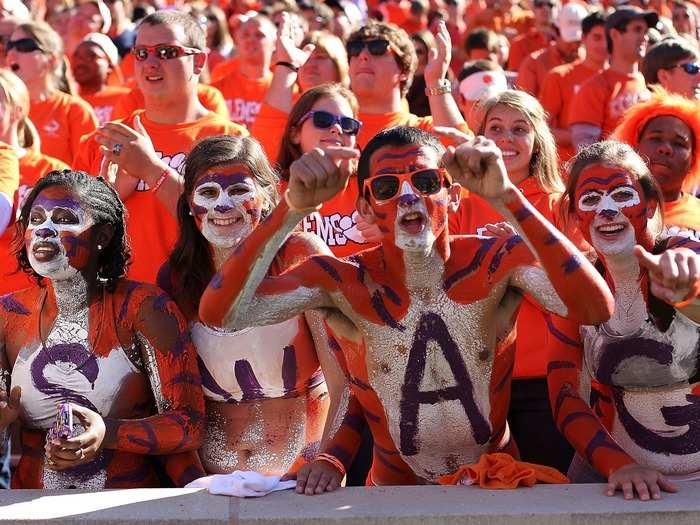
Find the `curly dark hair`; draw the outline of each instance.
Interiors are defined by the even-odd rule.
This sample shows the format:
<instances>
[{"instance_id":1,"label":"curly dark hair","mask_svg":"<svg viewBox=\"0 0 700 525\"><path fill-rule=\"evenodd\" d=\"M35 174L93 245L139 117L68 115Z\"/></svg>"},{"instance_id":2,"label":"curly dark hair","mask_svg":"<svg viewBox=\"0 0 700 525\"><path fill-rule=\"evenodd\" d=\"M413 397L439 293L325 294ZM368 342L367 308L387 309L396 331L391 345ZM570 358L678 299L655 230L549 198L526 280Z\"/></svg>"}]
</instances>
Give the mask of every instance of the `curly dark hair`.
<instances>
[{"instance_id":1,"label":"curly dark hair","mask_svg":"<svg viewBox=\"0 0 700 525\"><path fill-rule=\"evenodd\" d=\"M98 253L97 268L97 284L105 287L110 292L114 291L118 280L126 276L131 257L131 252L126 231L126 210L119 196L110 184L101 177L94 177L82 171L63 170L50 172L36 183L22 205L20 215L15 225L15 233L11 247L12 252L17 256L18 270L30 274L43 287L43 277L34 271L30 264L24 240L25 233L28 226L30 212L34 201L40 192L51 186L61 186L76 191L82 203L93 219L96 225L111 224L115 230L110 242Z\"/></svg>"},{"instance_id":2,"label":"curly dark hair","mask_svg":"<svg viewBox=\"0 0 700 525\"><path fill-rule=\"evenodd\" d=\"M209 243L201 233L190 211L190 199L200 176L207 169L237 162L246 165L254 177L255 183L266 196L267 206L262 215L262 219L270 212L278 200L277 188L278 178L268 161L259 143L253 138L219 135L205 138L198 142L191 151L186 160L184 176L184 190L178 199L177 212L180 234L167 262L170 272L169 278L171 282L161 284L160 278L166 278L162 273L159 277L159 285L167 290L183 311L197 311L200 298L215 272Z\"/></svg>"}]
</instances>

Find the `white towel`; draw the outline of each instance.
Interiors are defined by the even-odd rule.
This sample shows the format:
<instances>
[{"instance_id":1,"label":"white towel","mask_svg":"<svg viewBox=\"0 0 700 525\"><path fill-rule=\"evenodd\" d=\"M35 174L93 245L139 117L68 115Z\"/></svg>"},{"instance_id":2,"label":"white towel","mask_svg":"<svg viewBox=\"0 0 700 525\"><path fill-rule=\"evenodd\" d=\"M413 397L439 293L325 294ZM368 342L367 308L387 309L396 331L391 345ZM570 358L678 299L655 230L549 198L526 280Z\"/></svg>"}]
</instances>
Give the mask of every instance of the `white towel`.
<instances>
[{"instance_id":1,"label":"white towel","mask_svg":"<svg viewBox=\"0 0 700 525\"><path fill-rule=\"evenodd\" d=\"M200 478L189 483L185 488L206 488L211 494L241 497L260 497L274 491L284 490L296 487L296 480L280 481L280 476L268 476L252 471L235 471L230 474L220 474L212 475Z\"/></svg>"}]
</instances>

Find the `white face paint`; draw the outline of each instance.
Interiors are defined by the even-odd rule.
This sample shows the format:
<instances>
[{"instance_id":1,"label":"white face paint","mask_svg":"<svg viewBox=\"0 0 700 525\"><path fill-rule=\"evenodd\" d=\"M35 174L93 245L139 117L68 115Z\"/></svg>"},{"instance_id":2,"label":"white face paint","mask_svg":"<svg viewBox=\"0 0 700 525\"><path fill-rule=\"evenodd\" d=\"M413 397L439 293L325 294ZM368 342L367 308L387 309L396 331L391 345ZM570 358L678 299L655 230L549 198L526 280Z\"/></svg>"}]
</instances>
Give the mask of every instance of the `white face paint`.
<instances>
[{"instance_id":1,"label":"white face paint","mask_svg":"<svg viewBox=\"0 0 700 525\"><path fill-rule=\"evenodd\" d=\"M211 180L214 177L203 177L203 182L194 189L192 201L193 212L196 216L201 232L208 242L218 248L231 248L235 246L250 233L259 219L260 206L256 187L251 177L229 176L223 175L216 177L218 181Z\"/></svg>"},{"instance_id":2,"label":"white face paint","mask_svg":"<svg viewBox=\"0 0 700 525\"><path fill-rule=\"evenodd\" d=\"M31 235L27 251L29 261L33 269L40 275L55 281L70 279L79 273L79 269L72 266L66 246L71 250L85 249L77 245L79 236L94 224L92 218L79 207L70 207L56 206L46 209L41 205L34 204L31 209L27 231L27 235Z\"/></svg>"},{"instance_id":3,"label":"white face paint","mask_svg":"<svg viewBox=\"0 0 700 525\"><path fill-rule=\"evenodd\" d=\"M395 225L395 243L398 248L406 251L428 253L436 241L435 235L431 226L428 211L422 196L418 195L407 181L403 181L398 201ZM407 201L412 203L402 205L401 203Z\"/></svg>"},{"instance_id":4,"label":"white face paint","mask_svg":"<svg viewBox=\"0 0 700 525\"><path fill-rule=\"evenodd\" d=\"M604 255L618 255L632 251L637 242L635 229L625 213L625 209L637 206L641 203L639 193L632 186L617 186L610 192L603 190L590 190L581 194L578 203L580 212L595 213L594 219L590 224L589 230L591 241L596 250Z\"/></svg>"}]
</instances>

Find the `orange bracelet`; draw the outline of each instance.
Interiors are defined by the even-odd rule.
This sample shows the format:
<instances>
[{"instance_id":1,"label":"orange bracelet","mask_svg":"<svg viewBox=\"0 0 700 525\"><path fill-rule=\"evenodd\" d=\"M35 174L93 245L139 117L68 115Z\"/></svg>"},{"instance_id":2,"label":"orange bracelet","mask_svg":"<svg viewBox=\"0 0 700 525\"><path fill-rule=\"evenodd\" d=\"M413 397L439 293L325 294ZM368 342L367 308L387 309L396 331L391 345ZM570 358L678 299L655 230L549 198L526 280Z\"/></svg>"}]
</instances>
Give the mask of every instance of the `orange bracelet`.
<instances>
[{"instance_id":1,"label":"orange bracelet","mask_svg":"<svg viewBox=\"0 0 700 525\"><path fill-rule=\"evenodd\" d=\"M341 461L336 457L330 454L325 453L321 453L316 456L315 460L323 461L331 464L340 472L342 477L346 477L346 471L345 467Z\"/></svg>"},{"instance_id":2,"label":"orange bracelet","mask_svg":"<svg viewBox=\"0 0 700 525\"><path fill-rule=\"evenodd\" d=\"M163 183L171 171L171 167L166 167L155 184L152 189L153 192L156 192L160 187Z\"/></svg>"}]
</instances>

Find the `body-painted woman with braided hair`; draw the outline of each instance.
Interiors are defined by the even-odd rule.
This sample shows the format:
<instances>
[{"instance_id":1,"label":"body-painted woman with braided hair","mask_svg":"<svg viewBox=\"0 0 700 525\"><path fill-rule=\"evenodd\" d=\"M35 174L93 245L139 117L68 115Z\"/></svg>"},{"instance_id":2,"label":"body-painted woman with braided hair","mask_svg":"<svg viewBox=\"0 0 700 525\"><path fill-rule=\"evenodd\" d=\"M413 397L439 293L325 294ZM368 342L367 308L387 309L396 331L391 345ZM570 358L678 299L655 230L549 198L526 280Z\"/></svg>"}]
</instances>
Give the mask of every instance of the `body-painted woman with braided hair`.
<instances>
[{"instance_id":1,"label":"body-painted woman with braided hair","mask_svg":"<svg viewBox=\"0 0 700 525\"><path fill-rule=\"evenodd\" d=\"M490 452L503 451L518 455L509 438L506 421L513 354L507 351L513 337L513 320L524 291L530 294L546 308L585 323L597 324L609 318L613 300L602 278L563 235L543 218L508 179L500 151L491 140L479 137L447 152L434 136L415 128L395 127L376 134L361 154L358 171L358 210L378 225L383 236L381 245L341 260L328 253L311 257L277 275L267 272L283 242L299 221L344 188L352 172L349 148L329 148L312 159L303 157L292 165L288 189L283 200L229 258L207 288L200 303L199 316L211 325L238 328L280 322L312 308L325 308L333 332L342 337L342 356L360 412L346 415L343 426L351 427L364 416L374 436L374 459L368 484L395 485L431 483ZM523 237L448 236L448 208L458 203L460 190L451 177L496 206L521 230ZM336 484L353 453L337 438L324 441L321 460L312 462L313 470L305 480L307 494L319 493ZM588 302L579 301L577 290L589 291Z\"/></svg>"},{"instance_id":2,"label":"body-painted woman with braided hair","mask_svg":"<svg viewBox=\"0 0 700 525\"><path fill-rule=\"evenodd\" d=\"M14 488L72 488L91 489L160 486L149 455L174 455L200 446L204 405L196 357L184 319L174 303L157 287L124 279L130 255L124 223L124 207L114 190L103 179L68 170L52 172L37 182L23 204L17 224L16 249L20 267L36 279L38 286L0 297L0 433L17 419L21 426L22 455L12 482ZM69 403L76 423L70 437L47 437L47 431L54 426L59 403ZM175 485L191 480L186 473L177 473L166 465Z\"/></svg>"},{"instance_id":3,"label":"body-painted woman with braided hair","mask_svg":"<svg viewBox=\"0 0 700 525\"><path fill-rule=\"evenodd\" d=\"M578 452L568 472L573 482L608 480L608 495L621 488L626 498L659 499L662 490L676 491L666 475L700 478L700 370L698 361L700 346L700 256L700 244L688 237L667 237L661 234L661 191L640 156L628 145L612 141L606 141L589 146L572 159L566 194L569 215L575 219L581 232L595 249L598 268L614 293L616 310L606 323L575 326L555 318L555 341L548 370L551 405L557 425ZM593 409L586 402L594 398ZM594 397L590 396L592 382Z\"/></svg>"},{"instance_id":4,"label":"body-painted woman with braided hair","mask_svg":"<svg viewBox=\"0 0 700 525\"><path fill-rule=\"evenodd\" d=\"M254 139L225 136L216 136L199 141L188 157L184 177L184 191L178 202L179 239L168 261L159 272L158 284L171 293L189 321L203 381L207 419L206 433L200 456L207 474L231 473L236 470L251 470L273 475L282 475L314 457L322 436L329 404L328 388L318 363L328 342L318 314L299 315L275 325L237 330L218 330L200 322L198 312L199 299L210 280L230 256L236 257L239 244L255 230L277 201L277 178L258 143ZM298 262L318 253L322 242L312 234L302 234L288 239L272 266L278 274Z\"/></svg>"}]
</instances>

